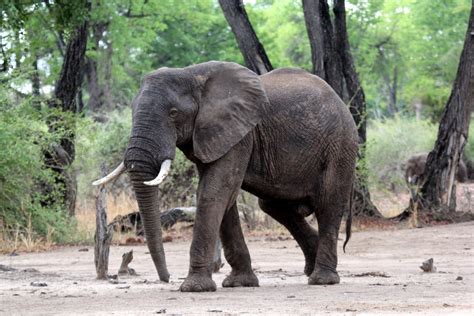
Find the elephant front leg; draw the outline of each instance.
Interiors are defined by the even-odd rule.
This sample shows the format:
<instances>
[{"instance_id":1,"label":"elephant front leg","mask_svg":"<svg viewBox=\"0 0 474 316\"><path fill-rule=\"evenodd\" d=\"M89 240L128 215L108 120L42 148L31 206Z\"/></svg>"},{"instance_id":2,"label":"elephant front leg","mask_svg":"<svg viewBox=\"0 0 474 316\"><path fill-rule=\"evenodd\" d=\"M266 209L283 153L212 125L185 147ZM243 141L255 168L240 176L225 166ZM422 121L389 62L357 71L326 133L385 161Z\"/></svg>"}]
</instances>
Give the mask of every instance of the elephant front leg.
<instances>
[{"instance_id":1,"label":"elephant front leg","mask_svg":"<svg viewBox=\"0 0 474 316\"><path fill-rule=\"evenodd\" d=\"M190 252L190 266L187 278L179 289L184 292L192 292L215 291L216 285L212 278L213 259L215 251L215 246L217 241L218 231L226 206L221 199L212 200L202 199L198 199L198 204L194 227L193 236Z\"/></svg>"},{"instance_id":2,"label":"elephant front leg","mask_svg":"<svg viewBox=\"0 0 474 316\"><path fill-rule=\"evenodd\" d=\"M194 227L193 236L190 252L190 266L187 278L180 287L181 292L190 292L215 291L216 285L212 278L213 257L219 230L225 211L234 204L245 174L250 154L243 146L237 144L234 148L223 157L216 161L210 164L198 166L200 178L197 195L197 209Z\"/></svg>"}]
</instances>

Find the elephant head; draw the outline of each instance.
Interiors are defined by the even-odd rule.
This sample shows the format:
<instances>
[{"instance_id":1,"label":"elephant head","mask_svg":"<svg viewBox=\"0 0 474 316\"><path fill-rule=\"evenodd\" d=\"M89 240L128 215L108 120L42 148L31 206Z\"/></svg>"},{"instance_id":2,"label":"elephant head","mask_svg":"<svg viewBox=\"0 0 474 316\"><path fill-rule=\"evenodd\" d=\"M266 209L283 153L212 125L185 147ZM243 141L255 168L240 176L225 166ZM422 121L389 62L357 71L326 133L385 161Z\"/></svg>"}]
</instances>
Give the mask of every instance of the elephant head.
<instances>
[{"instance_id":1,"label":"elephant head","mask_svg":"<svg viewBox=\"0 0 474 316\"><path fill-rule=\"evenodd\" d=\"M180 148L196 162L204 164L211 163L224 155L248 133L261 120L264 103L269 103L258 76L255 73L235 63L219 62L208 62L188 67L175 69L161 68L149 74L144 78L139 91L132 104L133 110L133 120L130 138L123 162L109 175L93 184L104 184L126 170L130 176L144 224L145 234L150 252L161 281L169 281L162 241L160 220L158 206L158 184L166 177L175 154L176 147Z\"/></svg>"}]
</instances>

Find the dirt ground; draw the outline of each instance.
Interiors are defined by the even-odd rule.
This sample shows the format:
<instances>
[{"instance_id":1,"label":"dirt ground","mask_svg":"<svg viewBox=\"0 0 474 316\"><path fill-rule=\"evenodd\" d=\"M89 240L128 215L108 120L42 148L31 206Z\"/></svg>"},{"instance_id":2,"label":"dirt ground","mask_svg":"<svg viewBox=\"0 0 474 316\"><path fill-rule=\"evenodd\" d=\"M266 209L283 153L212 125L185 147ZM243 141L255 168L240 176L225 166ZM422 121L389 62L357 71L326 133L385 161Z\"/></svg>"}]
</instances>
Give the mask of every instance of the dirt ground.
<instances>
[{"instance_id":1,"label":"dirt ground","mask_svg":"<svg viewBox=\"0 0 474 316\"><path fill-rule=\"evenodd\" d=\"M117 271L123 253L133 248L135 257L130 266L140 275L120 278L118 284L95 280L92 247L87 252L79 251L80 247L68 247L41 253L22 253L17 256L0 255L0 263L17 269L9 272L0 272L0 314L10 315L33 314L53 315L64 314L153 314L157 313L178 314L237 314L241 313L290 314L314 313L347 314L385 314L389 313L474 315L474 223L467 223L406 230L373 231L355 232L345 255L340 249L338 270L341 276L341 284L330 286L309 286L303 272L303 257L294 240L279 240L275 238L247 238L253 262L253 266L260 281L260 288L222 288L220 284L230 268L227 264L213 277L218 285L217 293L179 293L178 288L187 271L188 261L189 241L178 241L165 244L169 269L172 275L170 284L159 283L151 259L145 246L116 246L111 249L110 271ZM422 262L432 257L437 267L437 273L424 273L419 267ZM31 282L44 282L48 286L41 287L33 286Z\"/></svg>"}]
</instances>

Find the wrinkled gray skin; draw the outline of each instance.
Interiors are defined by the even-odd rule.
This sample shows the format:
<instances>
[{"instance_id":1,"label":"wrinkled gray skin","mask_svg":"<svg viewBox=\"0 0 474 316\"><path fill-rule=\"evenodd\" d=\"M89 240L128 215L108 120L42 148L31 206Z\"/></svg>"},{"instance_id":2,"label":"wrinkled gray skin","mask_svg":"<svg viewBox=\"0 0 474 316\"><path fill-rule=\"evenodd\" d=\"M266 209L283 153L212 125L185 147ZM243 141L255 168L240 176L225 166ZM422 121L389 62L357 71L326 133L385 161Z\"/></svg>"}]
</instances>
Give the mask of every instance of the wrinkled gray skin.
<instances>
[{"instance_id":1,"label":"wrinkled gray skin","mask_svg":"<svg viewBox=\"0 0 474 316\"><path fill-rule=\"evenodd\" d=\"M164 159L174 159L176 146L197 166L199 177L197 197L197 210L190 253L190 266L188 276L180 287L180 291L216 291L211 268L216 241L220 233L226 259L233 269L223 282L223 287L258 286L258 280L252 270L250 256L240 227L236 198L241 188L257 196L262 210L284 225L292 234L303 251L306 261L305 272L309 277L309 284L339 284L339 277L336 271L338 233L343 213L348 210L357 152L357 130L348 109L328 84L319 78L300 69L279 69L260 76L237 64L224 62L209 62L180 69L162 68L147 75L143 81L139 92L133 102L133 124L130 141L125 154L125 165L130 175L143 218L147 244L161 280L169 280L161 237L158 204L158 188L146 186L143 182L155 178ZM319 233L308 224L304 217L315 212L318 221Z\"/></svg>"},{"instance_id":2,"label":"wrinkled gray skin","mask_svg":"<svg viewBox=\"0 0 474 316\"><path fill-rule=\"evenodd\" d=\"M408 159L405 165L405 179L408 186L420 185L420 178L424 171L428 155L428 153L423 153L414 155ZM467 169L465 163L461 160L460 160L457 171L456 178L459 182L465 182L467 179Z\"/></svg>"}]
</instances>

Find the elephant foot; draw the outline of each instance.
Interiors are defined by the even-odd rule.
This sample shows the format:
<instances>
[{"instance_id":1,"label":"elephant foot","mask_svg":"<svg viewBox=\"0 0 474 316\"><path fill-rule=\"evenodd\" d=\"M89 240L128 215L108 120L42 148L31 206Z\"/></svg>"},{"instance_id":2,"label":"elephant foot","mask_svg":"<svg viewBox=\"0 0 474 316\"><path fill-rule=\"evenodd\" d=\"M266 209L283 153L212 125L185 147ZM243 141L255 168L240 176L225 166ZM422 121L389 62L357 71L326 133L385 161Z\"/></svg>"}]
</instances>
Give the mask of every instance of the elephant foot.
<instances>
[{"instance_id":1,"label":"elephant foot","mask_svg":"<svg viewBox=\"0 0 474 316\"><path fill-rule=\"evenodd\" d=\"M327 285L336 284L340 283L340 278L337 272L336 272L316 266L314 270L309 277L308 282L309 285Z\"/></svg>"},{"instance_id":2,"label":"elephant foot","mask_svg":"<svg viewBox=\"0 0 474 316\"><path fill-rule=\"evenodd\" d=\"M208 276L194 275L188 275L188 276L185 280L180 287L180 291L183 292L212 292L216 291L216 285L214 281L209 277Z\"/></svg>"},{"instance_id":3,"label":"elephant foot","mask_svg":"<svg viewBox=\"0 0 474 316\"><path fill-rule=\"evenodd\" d=\"M259 282L257 277L256 276L253 272L253 271L242 273L234 273L234 271L232 271L230 275L225 278L222 284L223 287L257 287L259 286Z\"/></svg>"}]
</instances>

